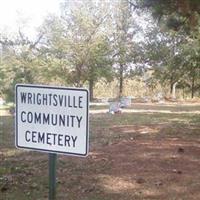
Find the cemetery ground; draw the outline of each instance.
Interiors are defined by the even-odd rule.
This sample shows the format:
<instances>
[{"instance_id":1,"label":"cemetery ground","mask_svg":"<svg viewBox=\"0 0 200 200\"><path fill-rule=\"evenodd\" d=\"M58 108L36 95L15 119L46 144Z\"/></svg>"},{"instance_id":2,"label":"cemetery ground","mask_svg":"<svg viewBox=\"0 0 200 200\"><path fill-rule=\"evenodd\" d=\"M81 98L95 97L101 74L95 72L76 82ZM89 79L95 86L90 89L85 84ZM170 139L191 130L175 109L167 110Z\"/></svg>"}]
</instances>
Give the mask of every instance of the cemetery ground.
<instances>
[{"instance_id":1,"label":"cemetery ground","mask_svg":"<svg viewBox=\"0 0 200 200\"><path fill-rule=\"evenodd\" d=\"M90 154L85 158L58 155L57 166L57 200L64 200L161 200L195 200L200 199L200 104L174 104L133 104L131 108L123 110L121 114L110 114L103 112L107 109L105 106L100 109L95 107L91 109L90 118ZM48 199L48 154L44 153L29 151L24 151L16 149L14 145L14 117L8 114L1 109L0 124L0 200L44 200Z\"/></svg>"}]
</instances>

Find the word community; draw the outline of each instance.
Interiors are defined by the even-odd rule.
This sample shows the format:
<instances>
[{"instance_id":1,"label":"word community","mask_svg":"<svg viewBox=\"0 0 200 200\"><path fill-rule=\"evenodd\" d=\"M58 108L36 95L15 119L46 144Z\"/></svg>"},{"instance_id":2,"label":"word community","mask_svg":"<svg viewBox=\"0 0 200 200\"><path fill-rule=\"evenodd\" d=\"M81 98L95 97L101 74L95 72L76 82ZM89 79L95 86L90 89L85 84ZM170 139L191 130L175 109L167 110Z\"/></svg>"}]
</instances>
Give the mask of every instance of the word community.
<instances>
[{"instance_id":1,"label":"word community","mask_svg":"<svg viewBox=\"0 0 200 200\"><path fill-rule=\"evenodd\" d=\"M61 107L76 108L83 108L82 102L83 98L83 96L77 96L65 95L53 94L49 93L45 94L29 92L21 92L20 95L22 104L28 104L39 105L52 106L57 107L57 106Z\"/></svg>"},{"instance_id":2,"label":"word community","mask_svg":"<svg viewBox=\"0 0 200 200\"><path fill-rule=\"evenodd\" d=\"M30 112L22 111L20 115L20 118L22 123L37 124L48 125L53 126L72 127L76 127L80 128L81 126L82 116L68 115L48 113L34 112Z\"/></svg>"}]
</instances>

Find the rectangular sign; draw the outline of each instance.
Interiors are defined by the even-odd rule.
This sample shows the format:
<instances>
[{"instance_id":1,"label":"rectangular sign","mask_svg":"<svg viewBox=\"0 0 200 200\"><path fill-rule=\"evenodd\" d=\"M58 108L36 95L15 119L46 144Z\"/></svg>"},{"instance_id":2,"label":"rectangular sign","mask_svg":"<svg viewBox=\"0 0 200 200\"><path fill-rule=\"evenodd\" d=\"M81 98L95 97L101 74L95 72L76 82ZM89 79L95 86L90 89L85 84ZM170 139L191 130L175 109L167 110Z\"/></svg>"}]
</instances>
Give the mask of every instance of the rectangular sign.
<instances>
[{"instance_id":1,"label":"rectangular sign","mask_svg":"<svg viewBox=\"0 0 200 200\"><path fill-rule=\"evenodd\" d=\"M89 98L88 90L85 89L57 87L34 85L18 84L16 87L16 113L15 124L16 132L15 137L16 147L20 148L57 153L68 154L80 156L86 156L88 152L88 147L89 135L88 131L89 122L88 118Z\"/></svg>"}]
</instances>

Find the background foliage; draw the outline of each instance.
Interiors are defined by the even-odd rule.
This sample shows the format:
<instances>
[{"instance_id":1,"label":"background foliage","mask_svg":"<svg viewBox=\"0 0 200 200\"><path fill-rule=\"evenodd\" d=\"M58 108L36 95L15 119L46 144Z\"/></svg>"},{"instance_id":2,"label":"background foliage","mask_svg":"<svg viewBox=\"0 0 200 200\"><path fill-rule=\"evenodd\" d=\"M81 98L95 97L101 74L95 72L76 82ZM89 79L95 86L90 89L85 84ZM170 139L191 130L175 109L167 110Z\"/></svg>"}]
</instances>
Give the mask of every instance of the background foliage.
<instances>
[{"instance_id":1,"label":"background foliage","mask_svg":"<svg viewBox=\"0 0 200 200\"><path fill-rule=\"evenodd\" d=\"M90 96L91 100L95 97L100 96L98 89L101 84L108 89L113 88L114 91L109 92L113 97L125 95L149 95L157 92L162 92L165 96L169 94L174 98L176 97L176 89L182 92L184 97L190 96L192 98L199 95L200 81L200 68L199 70L200 46L199 26L200 18L200 2L196 0L171 1L161 0L128 0L106 1L89 0L83 1L64 1L61 5L61 16L49 15L44 21L42 26L38 28L38 35L34 41L23 33L21 29L16 34L0 33L1 54L0 65L0 94L9 101L13 101L13 95L14 87L16 83L32 83L62 85L63 86L88 87L90 91ZM131 81L138 83L139 88L135 89L142 92L131 92L134 87L127 92L127 83Z\"/></svg>"}]
</instances>

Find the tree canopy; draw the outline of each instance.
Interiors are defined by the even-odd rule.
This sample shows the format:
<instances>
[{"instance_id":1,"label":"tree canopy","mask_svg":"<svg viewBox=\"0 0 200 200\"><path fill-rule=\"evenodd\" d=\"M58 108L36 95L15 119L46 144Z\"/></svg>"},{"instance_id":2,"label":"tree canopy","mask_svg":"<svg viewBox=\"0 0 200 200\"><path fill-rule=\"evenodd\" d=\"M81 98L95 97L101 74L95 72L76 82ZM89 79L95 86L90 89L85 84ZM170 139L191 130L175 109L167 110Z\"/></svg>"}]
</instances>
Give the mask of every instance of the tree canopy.
<instances>
[{"instance_id":1,"label":"tree canopy","mask_svg":"<svg viewBox=\"0 0 200 200\"><path fill-rule=\"evenodd\" d=\"M5 33L0 33L1 56L0 65L0 90L1 96L5 96L8 100L13 100L13 88L16 83L33 83L52 84L79 87L87 86L90 91L90 100L94 98L93 90L96 84L100 79L109 82L115 79L118 81L118 95L122 97L126 79L133 79L137 76L144 76L149 69L153 71L148 83L160 84L163 87L168 87L170 92L176 85L178 89L183 89L193 97L196 95L200 86L199 75L200 39L199 35L200 9L200 4L198 0L185 0L181 1L177 0L173 1L169 0L125 0L109 1L87 0L83 1L79 1L63 1L61 5L61 15L49 15L38 29L38 35L34 40L25 35L21 29L16 33L12 35Z\"/></svg>"}]
</instances>

